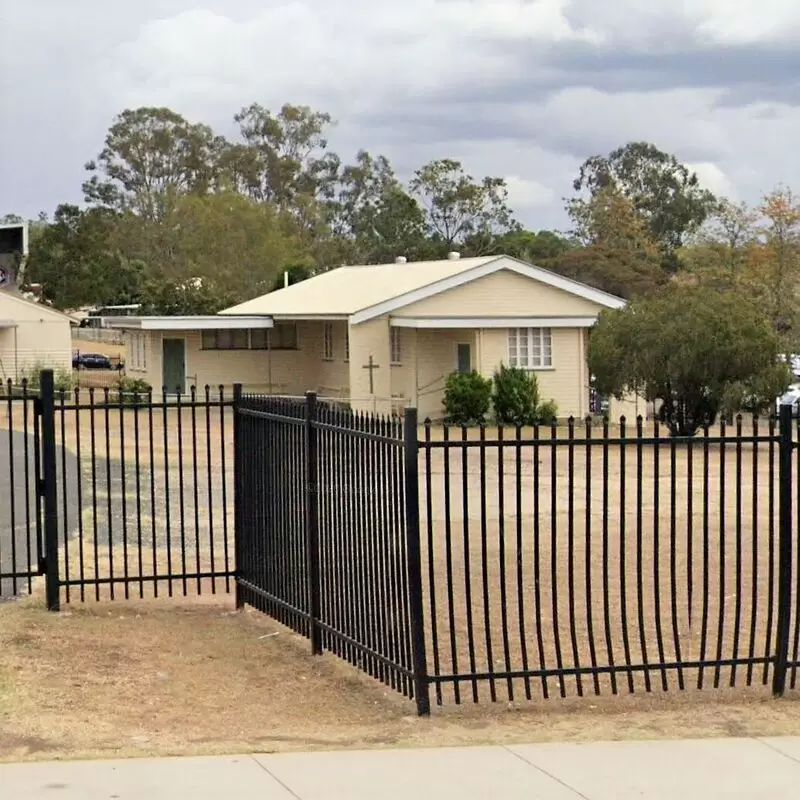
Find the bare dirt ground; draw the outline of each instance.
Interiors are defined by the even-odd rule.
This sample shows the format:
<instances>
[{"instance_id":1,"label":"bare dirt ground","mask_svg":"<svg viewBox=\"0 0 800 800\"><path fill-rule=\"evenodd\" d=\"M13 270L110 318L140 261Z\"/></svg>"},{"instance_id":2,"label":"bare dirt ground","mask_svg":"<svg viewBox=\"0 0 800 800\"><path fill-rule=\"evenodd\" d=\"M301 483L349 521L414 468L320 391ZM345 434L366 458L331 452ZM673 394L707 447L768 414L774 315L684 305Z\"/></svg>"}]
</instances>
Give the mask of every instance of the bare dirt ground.
<instances>
[{"instance_id":1,"label":"bare dirt ground","mask_svg":"<svg viewBox=\"0 0 800 800\"><path fill-rule=\"evenodd\" d=\"M311 657L307 643L257 612L236 613L229 604L205 600L74 605L62 614L45 613L38 596L0 606L0 760L145 756L399 746L426 746L533 741L569 741L716 736L797 735L800 725L795 701L769 701L740 692L709 693L688 701L685 695L555 700L515 706L499 703L436 709L428 720L415 717L413 704L331 656Z\"/></svg>"}]
</instances>

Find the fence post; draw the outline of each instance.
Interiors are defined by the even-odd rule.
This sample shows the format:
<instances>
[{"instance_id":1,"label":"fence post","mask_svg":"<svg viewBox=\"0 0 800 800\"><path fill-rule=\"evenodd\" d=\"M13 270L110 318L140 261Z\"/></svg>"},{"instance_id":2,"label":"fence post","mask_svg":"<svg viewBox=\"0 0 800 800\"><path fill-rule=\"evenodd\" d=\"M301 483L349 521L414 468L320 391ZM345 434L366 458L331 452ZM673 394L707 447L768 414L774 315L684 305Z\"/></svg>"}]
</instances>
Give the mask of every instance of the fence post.
<instances>
[{"instance_id":1,"label":"fence post","mask_svg":"<svg viewBox=\"0 0 800 800\"><path fill-rule=\"evenodd\" d=\"M306 472L305 495L306 530L306 549L308 592L309 632L312 654L321 655L323 651L321 632L319 625L321 614L321 588L318 500L319 480L318 430L315 424L318 414L317 393L309 390L306 394L305 436L306 442Z\"/></svg>"},{"instance_id":2,"label":"fence post","mask_svg":"<svg viewBox=\"0 0 800 800\"><path fill-rule=\"evenodd\" d=\"M57 487L57 462L55 420L54 375L53 370L43 370L40 374L40 391L42 470L43 527L45 560L46 603L48 611L60 611L60 604Z\"/></svg>"},{"instance_id":3,"label":"fence post","mask_svg":"<svg viewBox=\"0 0 800 800\"><path fill-rule=\"evenodd\" d=\"M777 624L775 660L773 679L773 696L778 697L784 694L786 680L789 645L792 591L792 576L793 568L792 559L793 541L792 518L792 407L788 405L781 405L779 415L779 540Z\"/></svg>"},{"instance_id":4,"label":"fence post","mask_svg":"<svg viewBox=\"0 0 800 800\"><path fill-rule=\"evenodd\" d=\"M406 527L410 617L414 690L417 711L420 716L430 716L430 684L428 675L423 604L419 506L418 423L418 413L416 408L408 408L405 412L403 427L404 435L404 467Z\"/></svg>"},{"instance_id":5,"label":"fence post","mask_svg":"<svg viewBox=\"0 0 800 800\"><path fill-rule=\"evenodd\" d=\"M245 606L240 580L243 561L243 538L244 520L242 519L243 473L241 461L242 457L242 444L240 411L242 398L242 383L234 383L233 388L233 446L234 462L233 466L234 478L234 535L235 607L240 610Z\"/></svg>"}]
</instances>

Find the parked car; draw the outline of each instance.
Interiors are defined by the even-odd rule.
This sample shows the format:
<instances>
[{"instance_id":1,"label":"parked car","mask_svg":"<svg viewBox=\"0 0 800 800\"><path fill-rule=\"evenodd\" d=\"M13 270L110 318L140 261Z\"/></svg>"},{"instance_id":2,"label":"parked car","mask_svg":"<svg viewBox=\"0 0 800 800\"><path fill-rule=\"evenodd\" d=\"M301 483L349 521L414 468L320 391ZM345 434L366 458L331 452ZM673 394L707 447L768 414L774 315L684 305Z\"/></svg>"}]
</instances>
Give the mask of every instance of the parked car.
<instances>
[{"instance_id":1,"label":"parked car","mask_svg":"<svg viewBox=\"0 0 800 800\"><path fill-rule=\"evenodd\" d=\"M90 353L78 353L73 356L73 369L103 369L108 370L112 369L112 363L108 356L102 354Z\"/></svg>"}]
</instances>

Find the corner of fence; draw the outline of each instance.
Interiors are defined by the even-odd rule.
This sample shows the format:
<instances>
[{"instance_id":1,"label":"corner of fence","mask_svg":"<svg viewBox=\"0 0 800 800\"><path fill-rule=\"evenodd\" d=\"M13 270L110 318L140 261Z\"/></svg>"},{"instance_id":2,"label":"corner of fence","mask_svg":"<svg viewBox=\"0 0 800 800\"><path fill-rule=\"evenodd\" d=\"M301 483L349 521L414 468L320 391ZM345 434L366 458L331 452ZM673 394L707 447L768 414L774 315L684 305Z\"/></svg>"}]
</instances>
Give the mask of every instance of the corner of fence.
<instances>
[{"instance_id":1,"label":"corner of fence","mask_svg":"<svg viewBox=\"0 0 800 800\"><path fill-rule=\"evenodd\" d=\"M306 556L309 623L308 634L313 655L321 655L323 651L321 629L319 624L321 615L321 582L319 528L319 465L318 430L315 424L318 417L318 400L316 391L308 391L305 396L305 443L306 465L305 495L306 533Z\"/></svg>"},{"instance_id":2,"label":"corner of fence","mask_svg":"<svg viewBox=\"0 0 800 800\"><path fill-rule=\"evenodd\" d=\"M42 471L40 489L42 501L46 597L46 603L48 611L60 611L59 549L58 544L57 463L55 420L55 394L53 369L42 370L39 378L40 382L41 444L41 459Z\"/></svg>"},{"instance_id":3,"label":"corner of fence","mask_svg":"<svg viewBox=\"0 0 800 800\"><path fill-rule=\"evenodd\" d=\"M235 607L241 610L244 606L244 599L240 580L243 561L242 554L243 536L242 532L244 521L241 514L243 489L242 484L243 473L241 464L242 452L241 419L240 411L242 400L242 383L234 383L233 388L232 406L233 414L233 450L234 460L233 467L234 489L234 565L235 575L234 579L235 591Z\"/></svg>"},{"instance_id":4,"label":"corner of fence","mask_svg":"<svg viewBox=\"0 0 800 800\"><path fill-rule=\"evenodd\" d=\"M404 465L406 526L410 617L414 690L417 711L420 716L430 716L430 683L427 665L422 580L419 499L419 473L418 410L414 407L406 409L403 423L404 441Z\"/></svg>"},{"instance_id":5,"label":"corner of fence","mask_svg":"<svg viewBox=\"0 0 800 800\"><path fill-rule=\"evenodd\" d=\"M793 547L792 482L793 442L792 419L792 406L781 404L779 414L779 477L778 562L778 582L777 625L772 692L775 697L783 696L785 689L788 663L792 594L792 555Z\"/></svg>"}]
</instances>

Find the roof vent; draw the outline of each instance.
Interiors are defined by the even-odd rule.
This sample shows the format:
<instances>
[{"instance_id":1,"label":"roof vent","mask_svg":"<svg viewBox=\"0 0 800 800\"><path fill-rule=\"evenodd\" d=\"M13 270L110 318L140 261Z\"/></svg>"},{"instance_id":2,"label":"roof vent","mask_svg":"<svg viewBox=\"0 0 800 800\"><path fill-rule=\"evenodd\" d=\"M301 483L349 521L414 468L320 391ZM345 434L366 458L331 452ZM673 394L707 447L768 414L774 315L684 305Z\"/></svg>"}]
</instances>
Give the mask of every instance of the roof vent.
<instances>
[{"instance_id":1,"label":"roof vent","mask_svg":"<svg viewBox=\"0 0 800 800\"><path fill-rule=\"evenodd\" d=\"M394 263L397 264L403 264L407 263L407 258L404 256L398 256L397 258L396 256Z\"/></svg>"},{"instance_id":2,"label":"roof vent","mask_svg":"<svg viewBox=\"0 0 800 800\"><path fill-rule=\"evenodd\" d=\"M460 253L456 251L450 251L447 256L448 260L459 260L460 258Z\"/></svg>"}]
</instances>

